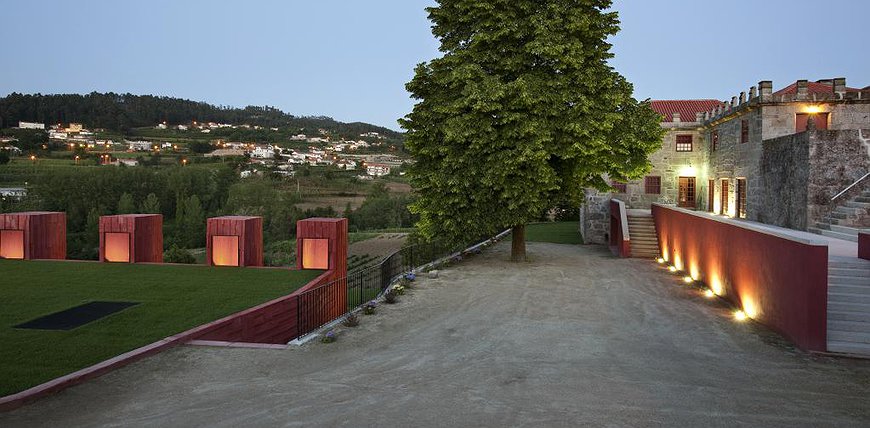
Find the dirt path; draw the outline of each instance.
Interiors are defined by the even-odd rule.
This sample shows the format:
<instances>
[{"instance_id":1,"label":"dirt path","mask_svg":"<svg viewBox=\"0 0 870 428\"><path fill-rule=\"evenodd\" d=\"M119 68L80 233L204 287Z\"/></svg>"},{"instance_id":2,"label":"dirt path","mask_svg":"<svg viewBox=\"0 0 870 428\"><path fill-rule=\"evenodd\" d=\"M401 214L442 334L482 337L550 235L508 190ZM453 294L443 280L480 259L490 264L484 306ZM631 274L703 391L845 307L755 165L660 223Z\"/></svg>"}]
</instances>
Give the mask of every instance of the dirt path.
<instances>
[{"instance_id":1,"label":"dirt path","mask_svg":"<svg viewBox=\"0 0 870 428\"><path fill-rule=\"evenodd\" d=\"M726 307L708 301L647 261L614 258L601 247L529 243L532 263L508 264L509 244L503 244L443 272L438 280L423 279L398 305L382 307L377 315L362 317L361 327L341 332L337 344L316 343L287 350L267 350L182 347L151 358L0 417L0 426L412 426L416 427L491 426L820 426L867 426L870 422L870 361L813 357L793 349L777 336L752 323L735 323Z\"/></svg>"}]
</instances>

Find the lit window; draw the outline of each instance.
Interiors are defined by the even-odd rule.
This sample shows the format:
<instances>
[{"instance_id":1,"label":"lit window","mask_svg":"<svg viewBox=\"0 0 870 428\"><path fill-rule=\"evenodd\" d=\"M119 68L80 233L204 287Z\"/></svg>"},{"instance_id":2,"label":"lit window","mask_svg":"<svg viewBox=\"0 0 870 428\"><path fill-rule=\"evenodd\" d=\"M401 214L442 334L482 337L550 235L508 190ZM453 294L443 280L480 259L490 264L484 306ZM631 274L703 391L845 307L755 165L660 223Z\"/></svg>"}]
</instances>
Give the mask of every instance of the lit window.
<instances>
[{"instance_id":1,"label":"lit window","mask_svg":"<svg viewBox=\"0 0 870 428\"><path fill-rule=\"evenodd\" d=\"M676 152L693 152L693 140L692 135L676 135Z\"/></svg>"}]
</instances>

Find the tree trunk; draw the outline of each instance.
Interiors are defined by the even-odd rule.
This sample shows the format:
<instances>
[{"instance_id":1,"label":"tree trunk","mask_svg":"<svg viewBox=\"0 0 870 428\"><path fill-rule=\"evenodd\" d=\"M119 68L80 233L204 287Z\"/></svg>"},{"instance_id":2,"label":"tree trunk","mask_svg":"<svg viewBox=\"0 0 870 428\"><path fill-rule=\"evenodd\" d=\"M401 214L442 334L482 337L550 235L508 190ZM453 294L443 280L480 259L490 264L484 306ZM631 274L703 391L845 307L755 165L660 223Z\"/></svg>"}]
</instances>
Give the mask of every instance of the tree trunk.
<instances>
[{"instance_id":1,"label":"tree trunk","mask_svg":"<svg viewBox=\"0 0 870 428\"><path fill-rule=\"evenodd\" d=\"M517 225L512 228L512 245L511 262L522 262L526 261L525 229L525 225Z\"/></svg>"}]
</instances>

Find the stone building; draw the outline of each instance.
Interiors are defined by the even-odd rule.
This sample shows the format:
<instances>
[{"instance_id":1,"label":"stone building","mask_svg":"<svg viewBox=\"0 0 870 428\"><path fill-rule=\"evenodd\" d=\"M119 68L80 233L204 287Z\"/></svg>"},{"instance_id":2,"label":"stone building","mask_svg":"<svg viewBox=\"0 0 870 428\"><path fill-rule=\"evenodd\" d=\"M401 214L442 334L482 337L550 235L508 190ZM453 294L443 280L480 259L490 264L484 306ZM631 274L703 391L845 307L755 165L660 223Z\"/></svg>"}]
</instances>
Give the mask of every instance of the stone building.
<instances>
[{"instance_id":1,"label":"stone building","mask_svg":"<svg viewBox=\"0 0 870 428\"><path fill-rule=\"evenodd\" d=\"M860 89L847 87L844 77L813 82L800 80L774 92L772 81L763 81L725 102L714 100L674 100L652 101L652 108L662 115L662 127L667 130L661 149L649 156L653 167L645 178L627 183L613 183L613 193L587 192L587 200L581 211L581 230L587 243L606 243L609 226L608 201L612 198L621 199L629 209L649 209L651 202L669 204L839 237L849 230L830 231L831 224L862 226L870 220L870 211L855 203L835 213L833 218L832 213L838 204L846 204L868 186L862 180L870 169L870 86Z\"/></svg>"}]
</instances>

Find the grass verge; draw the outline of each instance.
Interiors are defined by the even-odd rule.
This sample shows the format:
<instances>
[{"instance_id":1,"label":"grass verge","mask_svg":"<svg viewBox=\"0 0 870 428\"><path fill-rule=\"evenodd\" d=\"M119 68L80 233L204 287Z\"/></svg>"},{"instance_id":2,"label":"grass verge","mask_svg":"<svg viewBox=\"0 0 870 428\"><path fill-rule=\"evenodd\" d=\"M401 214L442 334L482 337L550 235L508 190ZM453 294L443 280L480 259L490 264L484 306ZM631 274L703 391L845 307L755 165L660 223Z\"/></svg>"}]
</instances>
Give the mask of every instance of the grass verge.
<instances>
[{"instance_id":1,"label":"grass verge","mask_svg":"<svg viewBox=\"0 0 870 428\"><path fill-rule=\"evenodd\" d=\"M0 260L0 353L0 396L15 393L186 330L290 293L316 277L322 271L299 271L241 268L212 268L201 266L110 264L80 262L20 261ZM138 305L69 331L47 331L14 329L14 325L85 303L98 300L140 302Z\"/></svg>"}]
</instances>

